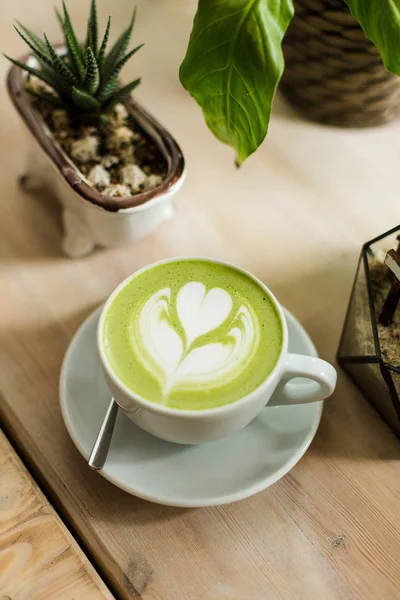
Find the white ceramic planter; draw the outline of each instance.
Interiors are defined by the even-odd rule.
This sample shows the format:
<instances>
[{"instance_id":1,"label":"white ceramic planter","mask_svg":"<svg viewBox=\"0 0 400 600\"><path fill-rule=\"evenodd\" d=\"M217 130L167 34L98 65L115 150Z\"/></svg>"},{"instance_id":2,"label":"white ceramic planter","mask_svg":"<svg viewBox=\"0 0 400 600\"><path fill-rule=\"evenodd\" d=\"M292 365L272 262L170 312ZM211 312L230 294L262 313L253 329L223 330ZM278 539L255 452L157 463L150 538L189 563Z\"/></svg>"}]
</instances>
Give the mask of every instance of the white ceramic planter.
<instances>
[{"instance_id":1,"label":"white ceramic planter","mask_svg":"<svg viewBox=\"0 0 400 600\"><path fill-rule=\"evenodd\" d=\"M90 186L84 176L65 153L56 141L42 118L34 108L23 90L24 73L14 65L8 73L8 89L12 100L27 128L27 158L26 173L22 179L27 188L45 186L52 190L62 205L64 231L63 250L70 257L80 257L90 253L96 246L113 247L140 240L149 234L163 221L171 217L173 213L173 198L183 183L185 176L185 170L182 152L172 136L150 115L134 101L127 102L126 106L139 124L158 146L167 163L167 175L162 184L153 190L124 198L104 196ZM28 55L20 59L34 64L34 59Z\"/></svg>"}]
</instances>

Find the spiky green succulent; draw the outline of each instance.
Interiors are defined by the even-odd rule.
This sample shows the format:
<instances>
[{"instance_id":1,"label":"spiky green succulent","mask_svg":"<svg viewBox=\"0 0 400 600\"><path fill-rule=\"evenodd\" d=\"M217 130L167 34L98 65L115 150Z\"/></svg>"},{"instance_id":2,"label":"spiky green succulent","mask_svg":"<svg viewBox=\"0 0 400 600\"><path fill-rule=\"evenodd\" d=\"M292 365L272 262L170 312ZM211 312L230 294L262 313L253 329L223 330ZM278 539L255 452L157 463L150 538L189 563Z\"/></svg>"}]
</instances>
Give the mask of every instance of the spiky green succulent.
<instances>
[{"instance_id":1,"label":"spiky green succulent","mask_svg":"<svg viewBox=\"0 0 400 600\"><path fill-rule=\"evenodd\" d=\"M126 63L143 45L139 45L127 53L127 50L135 20L136 9L128 26L122 33L108 52L106 50L110 29L111 19L110 16L101 43L99 43L96 1L92 0L85 44L79 45L66 5L63 0L63 15L56 8L56 14L61 26L65 41L66 53L61 56L49 41L44 32L43 39L20 23L14 28L31 49L39 64L39 69L4 55L13 63L42 81L55 91L37 91L26 85L26 90L31 94L57 107L79 114L100 114L105 112L117 103L124 102L133 90L140 82L140 77L122 87L118 87L118 80L121 69Z\"/></svg>"}]
</instances>

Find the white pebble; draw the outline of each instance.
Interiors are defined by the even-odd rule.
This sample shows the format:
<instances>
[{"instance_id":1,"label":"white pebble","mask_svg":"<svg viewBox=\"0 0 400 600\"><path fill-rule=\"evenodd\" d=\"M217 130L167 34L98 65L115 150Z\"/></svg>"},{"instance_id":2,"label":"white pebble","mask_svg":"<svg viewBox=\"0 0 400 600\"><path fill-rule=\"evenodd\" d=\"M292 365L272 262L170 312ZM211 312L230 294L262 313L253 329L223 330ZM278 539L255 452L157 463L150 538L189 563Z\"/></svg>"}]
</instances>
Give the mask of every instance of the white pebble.
<instances>
[{"instance_id":1,"label":"white pebble","mask_svg":"<svg viewBox=\"0 0 400 600\"><path fill-rule=\"evenodd\" d=\"M129 164L122 168L121 173L122 184L129 186L136 191L140 186L145 184L147 177L146 175L138 165L133 164Z\"/></svg>"},{"instance_id":2,"label":"white pebble","mask_svg":"<svg viewBox=\"0 0 400 600\"><path fill-rule=\"evenodd\" d=\"M108 154L104 156L103 156L101 160L101 165L106 168L109 168L119 163L119 157L114 155Z\"/></svg>"},{"instance_id":3,"label":"white pebble","mask_svg":"<svg viewBox=\"0 0 400 600\"><path fill-rule=\"evenodd\" d=\"M144 186L145 190L148 191L154 189L160 185L162 184L163 178L161 175L152 174L148 176Z\"/></svg>"},{"instance_id":4,"label":"white pebble","mask_svg":"<svg viewBox=\"0 0 400 600\"><path fill-rule=\"evenodd\" d=\"M53 127L57 130L63 130L68 129L69 123L67 112L63 109L56 109L52 111L52 119Z\"/></svg>"},{"instance_id":5,"label":"white pebble","mask_svg":"<svg viewBox=\"0 0 400 600\"><path fill-rule=\"evenodd\" d=\"M118 150L131 144L134 135L130 128L125 126L121 126L111 133L107 141L107 145L110 150Z\"/></svg>"},{"instance_id":6,"label":"white pebble","mask_svg":"<svg viewBox=\"0 0 400 600\"><path fill-rule=\"evenodd\" d=\"M116 104L113 110L113 114L116 120L119 124L123 125L128 117L128 112L124 105L120 103L119 103L117 104Z\"/></svg>"},{"instance_id":7,"label":"white pebble","mask_svg":"<svg viewBox=\"0 0 400 600\"><path fill-rule=\"evenodd\" d=\"M95 165L90 171L88 175L88 180L95 186L99 187L99 188L108 186L110 183L110 175L106 169L100 165Z\"/></svg>"},{"instance_id":8,"label":"white pebble","mask_svg":"<svg viewBox=\"0 0 400 600\"><path fill-rule=\"evenodd\" d=\"M114 196L121 197L130 196L132 195L130 190L127 186L119 184L112 184L103 191L103 195L107 196L116 197Z\"/></svg>"},{"instance_id":9,"label":"white pebble","mask_svg":"<svg viewBox=\"0 0 400 600\"><path fill-rule=\"evenodd\" d=\"M72 143L71 150L71 157L76 161L80 163L84 164L97 159L98 150L99 144L98 138L94 136L89 136L77 140Z\"/></svg>"}]
</instances>

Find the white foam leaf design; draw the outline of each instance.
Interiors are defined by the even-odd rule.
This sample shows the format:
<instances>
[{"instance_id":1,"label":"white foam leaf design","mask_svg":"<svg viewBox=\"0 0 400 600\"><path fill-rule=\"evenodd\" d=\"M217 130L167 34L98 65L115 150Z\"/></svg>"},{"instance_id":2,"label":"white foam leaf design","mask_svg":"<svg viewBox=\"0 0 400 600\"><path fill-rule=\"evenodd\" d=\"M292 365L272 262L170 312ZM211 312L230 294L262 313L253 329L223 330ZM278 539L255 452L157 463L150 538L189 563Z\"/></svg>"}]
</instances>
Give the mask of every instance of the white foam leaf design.
<instances>
[{"instance_id":1,"label":"white foam leaf design","mask_svg":"<svg viewBox=\"0 0 400 600\"><path fill-rule=\"evenodd\" d=\"M163 384L163 388L176 370L182 358L184 349L182 340L179 335L172 327L167 319L168 315L170 296L170 288L164 288L152 296L146 303L142 310L140 318L139 329L141 340L145 347L150 357L160 366L165 378ZM151 369L151 361L146 361L149 368Z\"/></svg>"},{"instance_id":2,"label":"white foam leaf design","mask_svg":"<svg viewBox=\"0 0 400 600\"><path fill-rule=\"evenodd\" d=\"M226 361L230 354L230 348L220 343L211 343L194 349L189 353L178 367L177 376L177 380L188 379L195 377L197 379L199 375L203 376L214 371L216 367Z\"/></svg>"},{"instance_id":3,"label":"white foam leaf design","mask_svg":"<svg viewBox=\"0 0 400 600\"><path fill-rule=\"evenodd\" d=\"M150 334L152 341L154 353L165 370L169 374L174 373L178 366L182 358L183 352L183 344L181 338L165 319L160 322L153 321L151 324L151 329Z\"/></svg>"},{"instance_id":4,"label":"white foam leaf design","mask_svg":"<svg viewBox=\"0 0 400 600\"><path fill-rule=\"evenodd\" d=\"M144 360L148 368L160 383L166 401L171 390L177 387L186 387L200 384L208 385L230 376L244 366L251 355L257 335L252 316L248 309L243 305L232 314L233 301L229 293L220 288L213 288L206 293L206 288L203 283L192 282L183 286L177 296L176 309L186 336L184 340L174 328L170 314L171 289L164 288L152 296L145 304L141 312L139 327L141 346L145 351ZM233 328L219 340L199 346L193 346L199 337L214 330L226 321L230 316Z\"/></svg>"}]
</instances>

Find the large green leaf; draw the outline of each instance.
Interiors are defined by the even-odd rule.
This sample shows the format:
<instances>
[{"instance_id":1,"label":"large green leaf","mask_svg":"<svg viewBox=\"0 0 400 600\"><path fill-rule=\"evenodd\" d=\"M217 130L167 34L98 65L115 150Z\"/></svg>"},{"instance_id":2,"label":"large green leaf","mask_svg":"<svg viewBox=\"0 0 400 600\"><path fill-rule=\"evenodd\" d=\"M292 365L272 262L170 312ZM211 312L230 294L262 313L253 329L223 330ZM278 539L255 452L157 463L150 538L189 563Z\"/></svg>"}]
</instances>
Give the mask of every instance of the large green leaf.
<instances>
[{"instance_id":1,"label":"large green leaf","mask_svg":"<svg viewBox=\"0 0 400 600\"><path fill-rule=\"evenodd\" d=\"M360 24L366 36L376 45L380 52L384 64L387 70L400 76L400 54L399 50L400 36L400 0L345 0L351 12Z\"/></svg>"},{"instance_id":2,"label":"large green leaf","mask_svg":"<svg viewBox=\"0 0 400 600\"><path fill-rule=\"evenodd\" d=\"M200 0L195 18L187 52L180 69L180 81L202 107L207 124L217 138L235 148L237 165L241 163L258 148L267 133L273 97L284 67L281 41L293 14L292 0Z\"/></svg>"}]
</instances>

